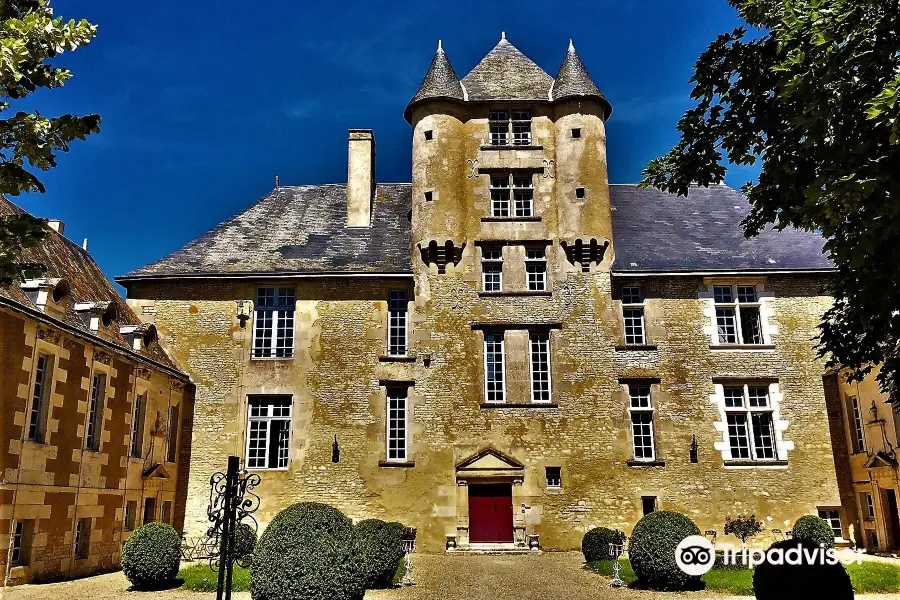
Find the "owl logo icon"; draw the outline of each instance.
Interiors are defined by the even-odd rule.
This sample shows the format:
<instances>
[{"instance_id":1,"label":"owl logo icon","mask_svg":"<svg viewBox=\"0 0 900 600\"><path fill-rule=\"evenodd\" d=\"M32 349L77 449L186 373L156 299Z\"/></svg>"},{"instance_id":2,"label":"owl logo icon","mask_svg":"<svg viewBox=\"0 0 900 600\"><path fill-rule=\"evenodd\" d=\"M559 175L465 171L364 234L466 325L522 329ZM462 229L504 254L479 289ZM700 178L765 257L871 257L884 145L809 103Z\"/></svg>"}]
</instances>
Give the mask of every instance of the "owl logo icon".
<instances>
[{"instance_id":1,"label":"owl logo icon","mask_svg":"<svg viewBox=\"0 0 900 600\"><path fill-rule=\"evenodd\" d=\"M702 536L698 535L693 535L682 540L675 549L675 557L676 563L681 570L687 574L693 576L702 576L712 569L715 559L714 546L709 540Z\"/></svg>"}]
</instances>

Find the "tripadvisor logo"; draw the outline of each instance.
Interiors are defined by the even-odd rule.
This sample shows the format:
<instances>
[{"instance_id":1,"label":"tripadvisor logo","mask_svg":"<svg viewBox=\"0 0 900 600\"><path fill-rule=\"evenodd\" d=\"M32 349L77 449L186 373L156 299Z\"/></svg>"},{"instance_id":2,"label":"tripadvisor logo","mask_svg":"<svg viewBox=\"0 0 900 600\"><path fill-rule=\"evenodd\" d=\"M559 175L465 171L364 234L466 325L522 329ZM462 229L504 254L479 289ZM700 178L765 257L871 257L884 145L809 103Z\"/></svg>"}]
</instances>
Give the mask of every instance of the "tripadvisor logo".
<instances>
[{"instance_id":1,"label":"tripadvisor logo","mask_svg":"<svg viewBox=\"0 0 900 600\"><path fill-rule=\"evenodd\" d=\"M724 548L723 557L723 565L741 565L753 569L765 562L775 565L833 565L839 562L846 565L853 563L861 563L862 557L851 551L838 552L833 548L826 548L821 543L818 547L808 546L802 547L758 549L738 549L731 547ZM693 535L682 540L675 549L675 561L679 568L685 573L691 576L702 576L712 569L716 558L713 544L703 536Z\"/></svg>"},{"instance_id":2,"label":"tripadvisor logo","mask_svg":"<svg viewBox=\"0 0 900 600\"><path fill-rule=\"evenodd\" d=\"M682 540L675 549L675 559L678 566L684 573L693 576L702 576L712 569L715 559L714 546L709 540L702 536L698 535L692 535Z\"/></svg>"}]
</instances>

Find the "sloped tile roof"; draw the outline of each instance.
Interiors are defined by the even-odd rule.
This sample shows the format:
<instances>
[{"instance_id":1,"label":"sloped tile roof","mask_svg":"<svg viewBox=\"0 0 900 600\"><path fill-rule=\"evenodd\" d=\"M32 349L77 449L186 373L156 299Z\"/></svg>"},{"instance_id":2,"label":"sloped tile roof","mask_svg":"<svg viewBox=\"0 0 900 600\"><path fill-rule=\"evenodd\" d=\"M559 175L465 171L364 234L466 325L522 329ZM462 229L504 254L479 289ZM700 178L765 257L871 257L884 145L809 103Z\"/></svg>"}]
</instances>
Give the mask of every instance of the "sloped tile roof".
<instances>
[{"instance_id":1,"label":"sloped tile roof","mask_svg":"<svg viewBox=\"0 0 900 600\"><path fill-rule=\"evenodd\" d=\"M643 190L634 185L610 185L615 255L613 272L675 272L764 270L828 270L834 267L822 251L825 240L817 234L790 228L780 231L768 229L752 239L745 238L740 224L750 208L745 196L738 191L724 185L692 188L686 198L649 189Z\"/></svg>"},{"instance_id":2,"label":"sloped tile roof","mask_svg":"<svg viewBox=\"0 0 900 600\"><path fill-rule=\"evenodd\" d=\"M168 256L116 279L124 284L129 280L170 276L246 274L411 273L410 184L377 184L371 226L366 228L347 228L346 184L278 187L248 209L227 220Z\"/></svg>"},{"instance_id":3,"label":"sloped tile roof","mask_svg":"<svg viewBox=\"0 0 900 600\"><path fill-rule=\"evenodd\" d=\"M541 100L548 101L553 78L504 38L461 80L470 101L499 100Z\"/></svg>"},{"instance_id":4,"label":"sloped tile roof","mask_svg":"<svg viewBox=\"0 0 900 600\"><path fill-rule=\"evenodd\" d=\"M25 250L21 260L43 264L48 269L43 277L64 279L68 285L68 293L59 303L64 311L58 317L56 313L46 313L47 317L58 321L67 327L88 335L94 335L81 317L75 310L75 304L84 302L109 303L114 304L116 316L114 326L99 336L107 342L129 353L135 353L130 343L118 331L119 326L141 325L141 321L130 308L87 251L58 232L51 230L47 239L38 247ZM30 310L37 309L34 304L23 291L18 282L6 287L0 286L0 298ZM157 342L142 349L139 354L177 373L182 373ZM25 211L0 195L0 216L26 213Z\"/></svg>"},{"instance_id":5,"label":"sloped tile roof","mask_svg":"<svg viewBox=\"0 0 900 600\"><path fill-rule=\"evenodd\" d=\"M611 105L596 85L588 73L571 40L569 48L555 79L551 92L553 100L557 100L570 97L579 97L592 96L601 100L607 106L606 117L607 119L612 111Z\"/></svg>"},{"instance_id":6,"label":"sloped tile roof","mask_svg":"<svg viewBox=\"0 0 900 600\"><path fill-rule=\"evenodd\" d=\"M412 105L422 100L433 98L447 98L464 101L464 92L456 73L440 43L429 68L418 90L408 104L404 114L408 121Z\"/></svg>"}]
</instances>

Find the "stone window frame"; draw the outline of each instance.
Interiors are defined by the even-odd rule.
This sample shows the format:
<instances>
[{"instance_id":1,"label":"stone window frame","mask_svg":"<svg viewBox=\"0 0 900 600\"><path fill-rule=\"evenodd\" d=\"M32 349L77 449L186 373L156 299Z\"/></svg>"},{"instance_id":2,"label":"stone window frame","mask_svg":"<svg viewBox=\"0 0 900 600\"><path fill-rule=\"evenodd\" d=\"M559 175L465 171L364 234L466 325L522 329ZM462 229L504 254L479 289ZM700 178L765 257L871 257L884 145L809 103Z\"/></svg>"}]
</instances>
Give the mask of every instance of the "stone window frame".
<instances>
[{"instance_id":1,"label":"stone window frame","mask_svg":"<svg viewBox=\"0 0 900 600\"><path fill-rule=\"evenodd\" d=\"M491 108L488 112L488 128L490 145L499 147L514 146L530 146L533 141L532 123L533 119L532 110L508 107L506 108Z\"/></svg>"},{"instance_id":2,"label":"stone window frame","mask_svg":"<svg viewBox=\"0 0 900 600\"><path fill-rule=\"evenodd\" d=\"M16 519L13 531L11 546L10 562L11 566L28 566L31 560L31 553L36 523L36 519Z\"/></svg>"},{"instance_id":3,"label":"stone window frame","mask_svg":"<svg viewBox=\"0 0 900 600\"><path fill-rule=\"evenodd\" d=\"M485 330L482 346L483 350L484 386L484 401L488 404L504 404L507 400L507 367L505 355L505 330ZM500 390L499 388L500 399L491 398L492 392L489 388L488 369L488 353L489 336L495 344L498 337L499 339L499 351L490 353L499 356L500 372ZM495 396L498 390L493 390ZM493 364L497 364L496 359Z\"/></svg>"},{"instance_id":4,"label":"stone window frame","mask_svg":"<svg viewBox=\"0 0 900 600\"><path fill-rule=\"evenodd\" d=\"M791 422L781 416L783 397L778 380L773 378L749 378L717 378L713 380L714 393L710 395L710 401L718 410L719 420L712 423L718 435L713 447L720 452L725 468L787 468L788 453L795 449L794 441L785 439L784 434ZM728 432L728 413L736 409L727 408L724 387L744 386L746 399L746 386L767 386L770 407L766 410L771 413L775 456L771 459L759 459L755 457L751 446L750 459L732 457L731 448ZM751 424L748 420L748 435L751 439L753 435Z\"/></svg>"},{"instance_id":5,"label":"stone window frame","mask_svg":"<svg viewBox=\"0 0 900 600\"><path fill-rule=\"evenodd\" d=\"M75 528L73 534L73 552L75 560L85 560L89 558L90 554L90 542L93 519L88 517L77 518L75 522Z\"/></svg>"},{"instance_id":6,"label":"stone window frame","mask_svg":"<svg viewBox=\"0 0 900 600\"><path fill-rule=\"evenodd\" d=\"M45 382L46 387L45 398L42 408L44 418L41 424L43 431L42 441L29 440L28 429L25 430L25 443L43 446L50 446L52 434L56 431L51 427L51 421L56 421L58 426L58 420L53 419L52 406L61 406L64 401L63 395L56 391L57 382L65 380L66 370L61 367L62 361L69 359L69 351L63 347L63 337L48 335L42 335L39 327L34 346L30 370L27 395L24 399L27 408L23 416L26 420L26 427L30 427L36 380L37 363L36 356L45 355L51 357L52 367L49 380Z\"/></svg>"},{"instance_id":7,"label":"stone window frame","mask_svg":"<svg viewBox=\"0 0 900 600\"><path fill-rule=\"evenodd\" d=\"M87 399L87 412L84 427L84 438L83 449L87 452L101 453L103 446L103 436L105 416L109 401L112 397L111 390L111 382L115 377L107 365L94 361L88 382ZM95 405L94 398L95 381L98 377L102 377L103 385L102 397L98 397Z\"/></svg>"},{"instance_id":8,"label":"stone window frame","mask_svg":"<svg viewBox=\"0 0 900 600\"><path fill-rule=\"evenodd\" d=\"M835 539L836 541L843 540L843 519L841 515L841 507L838 505L817 505L817 515L828 523L836 534ZM837 522L835 528L835 517ZM827 516L822 516L824 512Z\"/></svg>"},{"instance_id":9,"label":"stone window frame","mask_svg":"<svg viewBox=\"0 0 900 600\"><path fill-rule=\"evenodd\" d=\"M860 510L861 510L864 522L873 522L876 518L876 513L873 493L869 491L861 491L859 493L862 498L860 505Z\"/></svg>"},{"instance_id":10,"label":"stone window frame","mask_svg":"<svg viewBox=\"0 0 900 600\"><path fill-rule=\"evenodd\" d=\"M652 387L651 382L631 382L626 384L629 401L630 433L632 441L632 457L635 462L652 462L656 461L657 448L656 431L654 424L656 418ZM635 425L649 425L650 456L637 457L638 449L635 429ZM636 423L635 419L637 415L649 415L649 423ZM646 394L638 393L646 389Z\"/></svg>"},{"instance_id":11,"label":"stone window frame","mask_svg":"<svg viewBox=\"0 0 900 600\"><path fill-rule=\"evenodd\" d=\"M521 219L531 219L535 217L535 198L534 171L518 169L506 169L489 173L489 187L491 218L516 220Z\"/></svg>"},{"instance_id":12,"label":"stone window frame","mask_svg":"<svg viewBox=\"0 0 900 600\"><path fill-rule=\"evenodd\" d=\"M632 283L627 283L620 286L620 295L622 308L623 328L623 337L625 346L642 346L647 345L647 333L645 311L645 297L643 288L639 285ZM629 318L637 318L640 331L640 339L637 341L629 341ZM638 317L628 317L628 312L639 312ZM633 291L626 293L626 290L637 290L636 295Z\"/></svg>"},{"instance_id":13,"label":"stone window frame","mask_svg":"<svg viewBox=\"0 0 900 600\"><path fill-rule=\"evenodd\" d=\"M38 444L47 444L48 422L50 414L51 396L54 388L56 367L58 362L55 354L36 348L35 353L37 357L35 361L34 372L29 393L28 416L26 440Z\"/></svg>"},{"instance_id":14,"label":"stone window frame","mask_svg":"<svg viewBox=\"0 0 900 600\"><path fill-rule=\"evenodd\" d=\"M710 348L750 350L769 350L774 348L774 337L778 332L777 327L773 322L774 313L773 308L774 293L766 289L765 280L745 278L708 278L704 280L705 288L699 293L699 298L707 304L705 312L707 323L704 327L704 332L709 339ZM759 309L760 332L762 337L762 343L744 343L741 333L740 301L737 289L739 287L753 287L756 293L756 302L744 303ZM717 308L728 307L735 307L735 325L737 339L736 343L724 343L719 340L717 317ZM722 303L716 302L715 288L721 286L728 286L732 288L733 302Z\"/></svg>"},{"instance_id":15,"label":"stone window frame","mask_svg":"<svg viewBox=\"0 0 900 600\"><path fill-rule=\"evenodd\" d=\"M256 285L256 298L254 302L252 333L250 343L250 360L293 360L296 347L296 288L291 285L279 285ZM269 345L257 347L258 337L261 330L270 329ZM260 302L262 290L274 290L273 299L274 303L270 305ZM268 315L271 320L271 328L264 328L263 315ZM278 336L279 329L286 329L290 327L290 335ZM284 346L279 348L279 342L284 342ZM286 302L280 303L283 295ZM288 297L293 301L287 301Z\"/></svg>"},{"instance_id":16,"label":"stone window frame","mask_svg":"<svg viewBox=\"0 0 900 600\"><path fill-rule=\"evenodd\" d=\"M259 471L286 471L290 469L291 463L291 452L294 430L293 424L295 399L292 394L246 394L246 408L244 451L244 462L246 470ZM281 456L277 457L279 464L274 467L268 466L272 442L270 438L271 428L271 422L276 420L287 422L286 455L285 464L280 466ZM266 447L266 466L251 466L250 460L251 422L266 422L265 433ZM251 400L267 400L267 415L252 415ZM280 414L273 415L274 401L284 401L287 400L287 415Z\"/></svg>"},{"instance_id":17,"label":"stone window frame","mask_svg":"<svg viewBox=\"0 0 900 600\"><path fill-rule=\"evenodd\" d=\"M410 413L409 386L398 384L385 384L385 457L384 462L395 464L399 463L404 464L409 462L410 448ZM393 426L392 407L392 401L403 401L403 422L402 426L403 438L402 455L391 456L391 444L393 432L400 429Z\"/></svg>"},{"instance_id":18,"label":"stone window frame","mask_svg":"<svg viewBox=\"0 0 900 600\"><path fill-rule=\"evenodd\" d=\"M847 406L848 432L850 436L850 446L851 454L859 454L865 452L866 447L865 438L865 423L858 396L855 395L847 397Z\"/></svg>"},{"instance_id":19,"label":"stone window frame","mask_svg":"<svg viewBox=\"0 0 900 600\"><path fill-rule=\"evenodd\" d=\"M481 273L482 291L490 293L499 293L503 291L503 245L495 246L481 246ZM499 264L499 270L489 273L499 275L498 285L496 289L488 289L487 282L487 276L489 272L485 267L488 265L495 269Z\"/></svg>"},{"instance_id":20,"label":"stone window frame","mask_svg":"<svg viewBox=\"0 0 900 600\"><path fill-rule=\"evenodd\" d=\"M403 288L388 289L387 312L387 356L394 357L405 357L409 355L409 291ZM399 342L400 336L394 334L402 329L402 344Z\"/></svg>"},{"instance_id":21,"label":"stone window frame","mask_svg":"<svg viewBox=\"0 0 900 600\"><path fill-rule=\"evenodd\" d=\"M551 490L562 490L562 466L557 466L547 465L544 467L545 471L545 477L546 489Z\"/></svg>"},{"instance_id":22,"label":"stone window frame","mask_svg":"<svg viewBox=\"0 0 900 600\"><path fill-rule=\"evenodd\" d=\"M180 438L180 432L183 415L181 413L181 402L169 404L167 418L167 432L165 462L174 463L178 463L178 449Z\"/></svg>"},{"instance_id":23,"label":"stone window frame","mask_svg":"<svg viewBox=\"0 0 900 600\"><path fill-rule=\"evenodd\" d=\"M531 244L525 244L525 261L526 289L530 292L545 292L550 289L547 246L539 246ZM531 274L543 273L541 288L532 288L532 283ZM530 267L538 267L543 266L543 271L529 271ZM529 256L530 253L539 253L541 255Z\"/></svg>"},{"instance_id":24,"label":"stone window frame","mask_svg":"<svg viewBox=\"0 0 900 600\"><path fill-rule=\"evenodd\" d=\"M549 329L545 330L528 330L528 355L529 367L530 399L533 404L551 404L553 400L552 375L552 342L551 338L552 330ZM535 379L535 370L536 362L540 362L540 356L543 352L539 351L537 357L535 354L535 343L538 339L543 340L544 348L546 355L546 399L540 399L536 398L536 386L539 382Z\"/></svg>"},{"instance_id":25,"label":"stone window frame","mask_svg":"<svg viewBox=\"0 0 900 600\"><path fill-rule=\"evenodd\" d=\"M150 384L138 378L131 413L131 420L129 424L130 435L128 453L129 459L136 460L143 460L143 450L146 425L146 415L149 402ZM134 454L137 449L137 455Z\"/></svg>"}]
</instances>

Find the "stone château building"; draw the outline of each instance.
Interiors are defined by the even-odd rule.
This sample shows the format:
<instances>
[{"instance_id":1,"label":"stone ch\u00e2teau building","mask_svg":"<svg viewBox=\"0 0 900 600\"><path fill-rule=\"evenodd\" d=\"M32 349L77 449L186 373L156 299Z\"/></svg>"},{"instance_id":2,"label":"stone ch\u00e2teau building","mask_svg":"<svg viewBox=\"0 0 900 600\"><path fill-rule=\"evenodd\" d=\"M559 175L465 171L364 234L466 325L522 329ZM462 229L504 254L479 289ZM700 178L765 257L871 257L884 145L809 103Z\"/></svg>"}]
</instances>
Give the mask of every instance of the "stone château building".
<instances>
[{"instance_id":1,"label":"stone ch\u00e2teau building","mask_svg":"<svg viewBox=\"0 0 900 600\"><path fill-rule=\"evenodd\" d=\"M481 544L537 543L546 548L577 548L586 528L601 525L629 530L644 513L660 508L685 512L703 529L721 532L725 516L753 512L771 529L787 529L803 514L840 506L823 386L823 365L813 349L817 323L832 300L822 291L832 266L822 254L822 238L791 229L746 240L739 225L749 208L743 195L723 185L693 189L686 199L607 181L606 123L613 111L571 44L554 78L504 38L461 80L441 46L404 114L412 129L412 183L378 183L372 131L350 130L348 184L277 187L257 203L163 259L119 278L136 313L159 330L162 344L198 386L186 526L192 536L204 530L208 477L234 453L262 476L262 523L296 500L332 503L353 517L398 520L418 528L420 548L430 551Z\"/></svg>"},{"instance_id":2,"label":"stone ch\u00e2teau building","mask_svg":"<svg viewBox=\"0 0 900 600\"><path fill-rule=\"evenodd\" d=\"M185 503L193 395L191 383L158 344L155 326L141 323L84 248L66 239L62 222L52 220L48 239L38 247L24 251L23 260L45 265L45 276L0 288L0 561L0 575L5 585L78 576L117 568L123 542L134 528L148 521L166 521L181 530ZM0 215L21 214L21 209L0 196Z\"/></svg>"}]
</instances>

